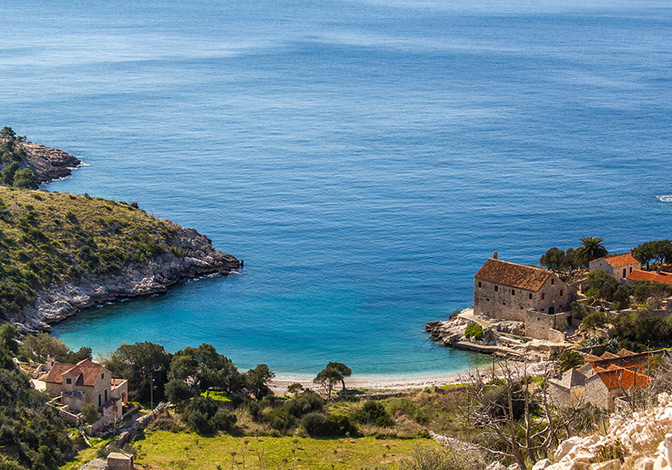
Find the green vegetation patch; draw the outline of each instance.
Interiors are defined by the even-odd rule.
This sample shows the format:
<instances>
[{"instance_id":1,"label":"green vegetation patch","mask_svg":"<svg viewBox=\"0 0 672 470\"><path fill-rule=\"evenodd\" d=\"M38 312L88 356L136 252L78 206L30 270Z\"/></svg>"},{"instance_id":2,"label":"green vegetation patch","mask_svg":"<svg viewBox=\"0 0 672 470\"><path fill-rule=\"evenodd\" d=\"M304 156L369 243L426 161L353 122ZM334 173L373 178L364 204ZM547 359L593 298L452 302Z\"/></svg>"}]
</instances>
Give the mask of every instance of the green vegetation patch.
<instances>
[{"instance_id":1,"label":"green vegetation patch","mask_svg":"<svg viewBox=\"0 0 672 470\"><path fill-rule=\"evenodd\" d=\"M172 433L165 431L152 431L146 433L145 439L134 442L138 453L138 463L166 468L194 469L241 468L259 468L261 463L261 468L328 469L377 468L399 468L399 463L419 445L436 446L430 439L412 439L408 440L364 438L318 439L298 437L235 437L227 435L205 438L193 433Z\"/></svg>"},{"instance_id":2,"label":"green vegetation patch","mask_svg":"<svg viewBox=\"0 0 672 470\"><path fill-rule=\"evenodd\" d=\"M125 266L144 262L167 251L175 254L180 248L174 246L177 227L174 223L156 218L125 203L78 195L0 187L0 317L7 319L32 301L37 290L62 281L78 282L84 274L102 275L120 272Z\"/></svg>"}]
</instances>

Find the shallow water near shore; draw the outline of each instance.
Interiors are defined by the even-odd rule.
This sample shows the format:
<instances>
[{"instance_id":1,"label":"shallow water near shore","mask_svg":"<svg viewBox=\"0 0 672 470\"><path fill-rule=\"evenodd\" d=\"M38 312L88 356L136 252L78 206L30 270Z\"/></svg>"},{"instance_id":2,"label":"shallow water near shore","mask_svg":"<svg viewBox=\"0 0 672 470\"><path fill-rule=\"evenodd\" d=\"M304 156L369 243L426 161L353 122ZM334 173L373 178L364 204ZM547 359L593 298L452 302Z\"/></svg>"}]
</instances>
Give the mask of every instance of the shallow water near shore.
<instances>
[{"instance_id":1,"label":"shallow water near shore","mask_svg":"<svg viewBox=\"0 0 672 470\"><path fill-rule=\"evenodd\" d=\"M54 326L54 333L74 349L86 344L99 354L108 353L123 342L154 341L174 350L208 341L243 368L266 362L280 375L313 375L329 361L345 362L359 375L437 374L461 370L489 359L432 344L423 325L471 304L473 274L494 250L505 260L534 264L549 246L576 246L579 236L604 236L608 250L621 252L643 241L669 237L672 186L668 178L672 138L672 5L666 1L588 2L439 1L231 2L54 2L9 0L2 6L13 15L0 31L1 121L32 140L79 155L89 166L76 170L71 178L48 185L48 189L139 202L141 209L206 233L217 248L245 260L241 274L180 283L166 294L92 309Z\"/></svg>"}]
</instances>

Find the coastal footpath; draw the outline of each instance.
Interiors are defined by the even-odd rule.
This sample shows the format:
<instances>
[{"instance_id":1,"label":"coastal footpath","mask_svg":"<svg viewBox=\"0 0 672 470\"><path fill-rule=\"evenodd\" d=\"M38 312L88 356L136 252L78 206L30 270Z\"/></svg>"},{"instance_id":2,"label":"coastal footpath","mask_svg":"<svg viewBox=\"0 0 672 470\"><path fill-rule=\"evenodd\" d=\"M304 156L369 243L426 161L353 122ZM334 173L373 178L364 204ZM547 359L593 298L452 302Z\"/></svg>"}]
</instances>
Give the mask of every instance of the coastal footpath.
<instances>
[{"instance_id":1,"label":"coastal footpath","mask_svg":"<svg viewBox=\"0 0 672 470\"><path fill-rule=\"evenodd\" d=\"M48 329L48 325L73 315L83 308L119 299L161 293L180 280L209 274L227 275L239 267L239 261L233 256L215 250L210 239L194 230L149 215L134 203L130 204L82 195L78 195L0 186L0 317L27 331ZM81 163L78 159L62 151L27 142L19 142L25 151L19 163L33 172L33 178L41 184L69 175L72 168Z\"/></svg>"}]
</instances>

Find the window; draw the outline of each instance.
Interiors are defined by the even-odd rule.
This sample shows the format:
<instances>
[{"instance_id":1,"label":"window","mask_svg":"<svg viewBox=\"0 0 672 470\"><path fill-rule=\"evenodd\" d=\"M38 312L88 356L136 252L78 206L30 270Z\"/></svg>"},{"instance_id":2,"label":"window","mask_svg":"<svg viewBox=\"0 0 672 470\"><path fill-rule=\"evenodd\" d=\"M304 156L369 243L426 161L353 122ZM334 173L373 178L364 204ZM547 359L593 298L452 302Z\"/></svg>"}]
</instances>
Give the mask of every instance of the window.
<instances>
[{"instance_id":1,"label":"window","mask_svg":"<svg viewBox=\"0 0 672 470\"><path fill-rule=\"evenodd\" d=\"M511 291L511 295L515 295L515 291L513 288Z\"/></svg>"},{"instance_id":2,"label":"window","mask_svg":"<svg viewBox=\"0 0 672 470\"><path fill-rule=\"evenodd\" d=\"M563 296L564 291L562 290L560 290L560 296Z\"/></svg>"},{"instance_id":3,"label":"window","mask_svg":"<svg viewBox=\"0 0 672 470\"><path fill-rule=\"evenodd\" d=\"M506 305L506 302L501 303L504 305Z\"/></svg>"},{"instance_id":4,"label":"window","mask_svg":"<svg viewBox=\"0 0 672 470\"><path fill-rule=\"evenodd\" d=\"M623 276L621 277L626 277L627 273L627 271L625 267L623 270Z\"/></svg>"},{"instance_id":5,"label":"window","mask_svg":"<svg viewBox=\"0 0 672 470\"><path fill-rule=\"evenodd\" d=\"M486 298L486 301L488 302L491 300L488 298Z\"/></svg>"},{"instance_id":6,"label":"window","mask_svg":"<svg viewBox=\"0 0 672 470\"><path fill-rule=\"evenodd\" d=\"M479 288L483 286L482 285L480 281L479 280L478 285Z\"/></svg>"},{"instance_id":7,"label":"window","mask_svg":"<svg viewBox=\"0 0 672 470\"><path fill-rule=\"evenodd\" d=\"M533 298L533 294L531 293L529 293L528 296L529 299L532 299Z\"/></svg>"},{"instance_id":8,"label":"window","mask_svg":"<svg viewBox=\"0 0 672 470\"><path fill-rule=\"evenodd\" d=\"M98 407L101 407L102 405L102 397L100 393L98 396Z\"/></svg>"},{"instance_id":9,"label":"window","mask_svg":"<svg viewBox=\"0 0 672 470\"><path fill-rule=\"evenodd\" d=\"M101 374L101 379L104 379L104 373Z\"/></svg>"},{"instance_id":10,"label":"window","mask_svg":"<svg viewBox=\"0 0 672 470\"><path fill-rule=\"evenodd\" d=\"M544 300L545 298L545 293L541 293L541 300Z\"/></svg>"},{"instance_id":11,"label":"window","mask_svg":"<svg viewBox=\"0 0 672 470\"><path fill-rule=\"evenodd\" d=\"M70 378L66 378L66 384L72 384L72 379Z\"/></svg>"},{"instance_id":12,"label":"window","mask_svg":"<svg viewBox=\"0 0 672 470\"><path fill-rule=\"evenodd\" d=\"M104 396L105 400L103 401L107 402L108 397L108 393L107 388L104 392Z\"/></svg>"},{"instance_id":13,"label":"window","mask_svg":"<svg viewBox=\"0 0 672 470\"><path fill-rule=\"evenodd\" d=\"M554 285L554 279L551 279L551 285Z\"/></svg>"},{"instance_id":14,"label":"window","mask_svg":"<svg viewBox=\"0 0 672 470\"><path fill-rule=\"evenodd\" d=\"M499 291L498 290L498 286L496 284L494 288L495 292Z\"/></svg>"},{"instance_id":15,"label":"window","mask_svg":"<svg viewBox=\"0 0 672 470\"><path fill-rule=\"evenodd\" d=\"M630 274L631 272L632 274L633 269L631 266L629 269Z\"/></svg>"}]
</instances>

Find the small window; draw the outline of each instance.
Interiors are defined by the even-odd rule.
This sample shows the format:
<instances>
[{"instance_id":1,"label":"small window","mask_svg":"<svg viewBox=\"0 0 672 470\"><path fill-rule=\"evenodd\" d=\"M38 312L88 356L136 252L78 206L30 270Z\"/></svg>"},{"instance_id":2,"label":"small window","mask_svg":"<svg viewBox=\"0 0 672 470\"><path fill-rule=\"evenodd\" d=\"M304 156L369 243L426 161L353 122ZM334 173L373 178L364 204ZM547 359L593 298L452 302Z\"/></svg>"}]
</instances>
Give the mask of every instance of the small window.
<instances>
[{"instance_id":1,"label":"small window","mask_svg":"<svg viewBox=\"0 0 672 470\"><path fill-rule=\"evenodd\" d=\"M104 401L106 404L108 397L108 393L107 388L104 392Z\"/></svg>"},{"instance_id":2,"label":"small window","mask_svg":"<svg viewBox=\"0 0 672 470\"><path fill-rule=\"evenodd\" d=\"M491 300L488 298L486 298L486 301L488 302Z\"/></svg>"},{"instance_id":3,"label":"small window","mask_svg":"<svg viewBox=\"0 0 672 470\"><path fill-rule=\"evenodd\" d=\"M66 384L72 384L72 379L70 378L66 378Z\"/></svg>"},{"instance_id":4,"label":"small window","mask_svg":"<svg viewBox=\"0 0 672 470\"><path fill-rule=\"evenodd\" d=\"M498 290L498 286L496 284L494 288L495 292L499 291Z\"/></svg>"},{"instance_id":5,"label":"small window","mask_svg":"<svg viewBox=\"0 0 672 470\"><path fill-rule=\"evenodd\" d=\"M511 295L515 295L515 291L513 288L511 291Z\"/></svg>"},{"instance_id":6,"label":"small window","mask_svg":"<svg viewBox=\"0 0 672 470\"><path fill-rule=\"evenodd\" d=\"M533 294L531 293L529 293L528 296L529 299L532 299L533 298Z\"/></svg>"},{"instance_id":7,"label":"small window","mask_svg":"<svg viewBox=\"0 0 672 470\"><path fill-rule=\"evenodd\" d=\"M630 274L631 272L632 274L633 269L631 266L629 269Z\"/></svg>"},{"instance_id":8,"label":"small window","mask_svg":"<svg viewBox=\"0 0 672 470\"><path fill-rule=\"evenodd\" d=\"M101 374L101 379L104 379L104 373Z\"/></svg>"},{"instance_id":9,"label":"small window","mask_svg":"<svg viewBox=\"0 0 672 470\"><path fill-rule=\"evenodd\" d=\"M542 293L541 296L541 300L544 300L545 298L545 293Z\"/></svg>"},{"instance_id":10,"label":"small window","mask_svg":"<svg viewBox=\"0 0 672 470\"><path fill-rule=\"evenodd\" d=\"M479 280L478 285L479 288L483 286L482 285L480 281Z\"/></svg>"},{"instance_id":11,"label":"small window","mask_svg":"<svg viewBox=\"0 0 672 470\"><path fill-rule=\"evenodd\" d=\"M564 291L562 290L560 290L560 296L563 296Z\"/></svg>"},{"instance_id":12,"label":"small window","mask_svg":"<svg viewBox=\"0 0 672 470\"><path fill-rule=\"evenodd\" d=\"M537 321L540 321L540 317L537 317Z\"/></svg>"},{"instance_id":13,"label":"small window","mask_svg":"<svg viewBox=\"0 0 672 470\"><path fill-rule=\"evenodd\" d=\"M551 285L554 285L554 279L551 279Z\"/></svg>"},{"instance_id":14,"label":"small window","mask_svg":"<svg viewBox=\"0 0 672 470\"><path fill-rule=\"evenodd\" d=\"M506 305L506 302L503 302L503 305Z\"/></svg>"},{"instance_id":15,"label":"small window","mask_svg":"<svg viewBox=\"0 0 672 470\"><path fill-rule=\"evenodd\" d=\"M626 268L624 268L623 271L623 276L621 277L626 277L627 273Z\"/></svg>"}]
</instances>

